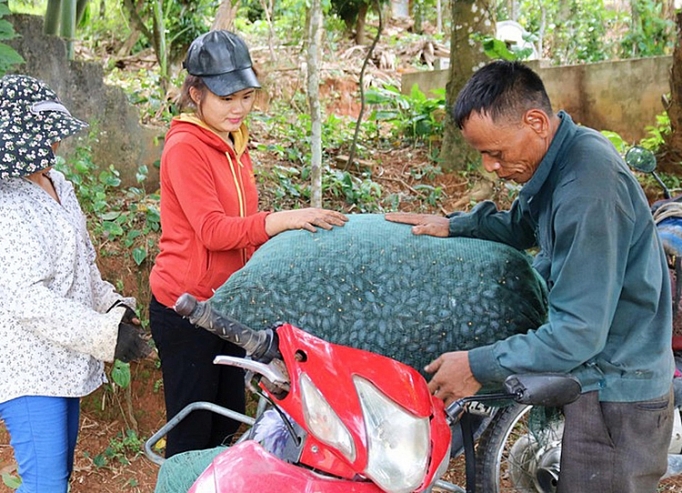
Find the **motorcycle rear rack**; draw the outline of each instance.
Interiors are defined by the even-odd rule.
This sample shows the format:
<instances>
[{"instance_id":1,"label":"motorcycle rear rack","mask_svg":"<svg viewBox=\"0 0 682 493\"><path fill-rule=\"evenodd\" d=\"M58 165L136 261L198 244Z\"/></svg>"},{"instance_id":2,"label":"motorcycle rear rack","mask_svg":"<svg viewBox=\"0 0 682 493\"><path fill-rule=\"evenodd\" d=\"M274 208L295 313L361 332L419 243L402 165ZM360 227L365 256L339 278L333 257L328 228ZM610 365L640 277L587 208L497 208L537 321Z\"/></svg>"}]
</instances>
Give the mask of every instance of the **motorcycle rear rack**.
<instances>
[{"instance_id":1,"label":"motorcycle rear rack","mask_svg":"<svg viewBox=\"0 0 682 493\"><path fill-rule=\"evenodd\" d=\"M154 446L171 430L190 413L197 410L206 410L217 413L234 420L251 426L255 423L255 419L246 415L237 412L216 404L204 401L198 401L185 406L181 411L164 425L145 442L144 452L146 457L157 465L161 465L166 459L154 451Z\"/></svg>"}]
</instances>

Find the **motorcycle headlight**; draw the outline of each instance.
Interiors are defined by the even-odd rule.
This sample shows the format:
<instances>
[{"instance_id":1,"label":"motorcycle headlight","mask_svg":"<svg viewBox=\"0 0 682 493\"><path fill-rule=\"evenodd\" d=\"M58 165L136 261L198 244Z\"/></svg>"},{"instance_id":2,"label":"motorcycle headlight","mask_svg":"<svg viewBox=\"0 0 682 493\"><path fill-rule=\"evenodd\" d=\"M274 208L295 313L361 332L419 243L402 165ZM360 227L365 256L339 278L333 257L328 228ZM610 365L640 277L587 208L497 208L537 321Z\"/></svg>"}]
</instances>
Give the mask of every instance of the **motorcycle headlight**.
<instances>
[{"instance_id":1,"label":"motorcycle headlight","mask_svg":"<svg viewBox=\"0 0 682 493\"><path fill-rule=\"evenodd\" d=\"M430 450L430 428L428 418L419 418L409 413L386 396L367 380L354 376L354 383L358 392L363 412L368 439L368 463L365 473L382 489L391 493L407 493L415 490L423 481L427 470Z\"/></svg>"},{"instance_id":2,"label":"motorcycle headlight","mask_svg":"<svg viewBox=\"0 0 682 493\"><path fill-rule=\"evenodd\" d=\"M306 374L302 374L300 381L304 416L307 426L311 433L319 440L335 448L345 455L347 459L351 462L355 461L356 455L355 447L351 436L347 429L317 388Z\"/></svg>"}]
</instances>

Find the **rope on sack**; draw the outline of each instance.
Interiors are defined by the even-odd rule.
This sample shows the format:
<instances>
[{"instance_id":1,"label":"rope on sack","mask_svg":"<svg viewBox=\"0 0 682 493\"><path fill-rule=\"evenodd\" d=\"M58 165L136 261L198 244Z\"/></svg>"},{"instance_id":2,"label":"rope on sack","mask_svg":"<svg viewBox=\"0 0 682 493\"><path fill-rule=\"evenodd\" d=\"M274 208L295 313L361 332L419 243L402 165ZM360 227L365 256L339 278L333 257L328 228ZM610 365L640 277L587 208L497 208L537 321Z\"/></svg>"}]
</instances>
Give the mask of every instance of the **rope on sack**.
<instances>
[{"instance_id":1,"label":"rope on sack","mask_svg":"<svg viewBox=\"0 0 682 493\"><path fill-rule=\"evenodd\" d=\"M654 220L656 224L657 224L666 219L672 217L677 217L682 218L682 202L667 202L658 207L653 214Z\"/></svg>"}]
</instances>

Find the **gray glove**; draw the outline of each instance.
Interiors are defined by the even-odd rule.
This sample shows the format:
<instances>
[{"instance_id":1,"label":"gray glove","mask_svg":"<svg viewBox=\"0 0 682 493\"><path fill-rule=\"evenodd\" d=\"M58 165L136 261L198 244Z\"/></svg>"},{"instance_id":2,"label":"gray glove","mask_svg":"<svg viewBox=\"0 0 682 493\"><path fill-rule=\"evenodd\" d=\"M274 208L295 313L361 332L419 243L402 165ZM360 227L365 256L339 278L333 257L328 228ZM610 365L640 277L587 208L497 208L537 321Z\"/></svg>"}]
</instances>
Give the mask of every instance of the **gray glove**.
<instances>
[{"instance_id":1,"label":"gray glove","mask_svg":"<svg viewBox=\"0 0 682 493\"><path fill-rule=\"evenodd\" d=\"M125 363L143 358L150 354L151 348L144 337L143 331L141 327L125 322L120 322L118 330L118 336L114 356L117 359Z\"/></svg>"}]
</instances>

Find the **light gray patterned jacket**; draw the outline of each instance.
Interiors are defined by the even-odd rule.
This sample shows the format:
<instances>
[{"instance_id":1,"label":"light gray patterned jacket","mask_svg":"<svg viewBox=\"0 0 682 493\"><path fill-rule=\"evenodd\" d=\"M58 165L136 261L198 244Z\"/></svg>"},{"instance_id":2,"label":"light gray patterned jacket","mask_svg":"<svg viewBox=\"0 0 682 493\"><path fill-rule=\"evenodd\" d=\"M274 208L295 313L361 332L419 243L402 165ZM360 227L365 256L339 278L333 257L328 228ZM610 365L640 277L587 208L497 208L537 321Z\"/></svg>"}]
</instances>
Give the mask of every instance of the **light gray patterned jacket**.
<instances>
[{"instance_id":1,"label":"light gray patterned jacket","mask_svg":"<svg viewBox=\"0 0 682 493\"><path fill-rule=\"evenodd\" d=\"M119 296L111 284L103 280L95 263L96 255L86 227L86 221L71 185L60 172L50 169L49 174L61 202L57 202L37 185L24 178L0 180L0 402L27 395L78 397L87 395L106 381L103 362L113 360L119 322L125 309L120 306L107 312L118 300L135 309L135 299Z\"/></svg>"}]
</instances>

